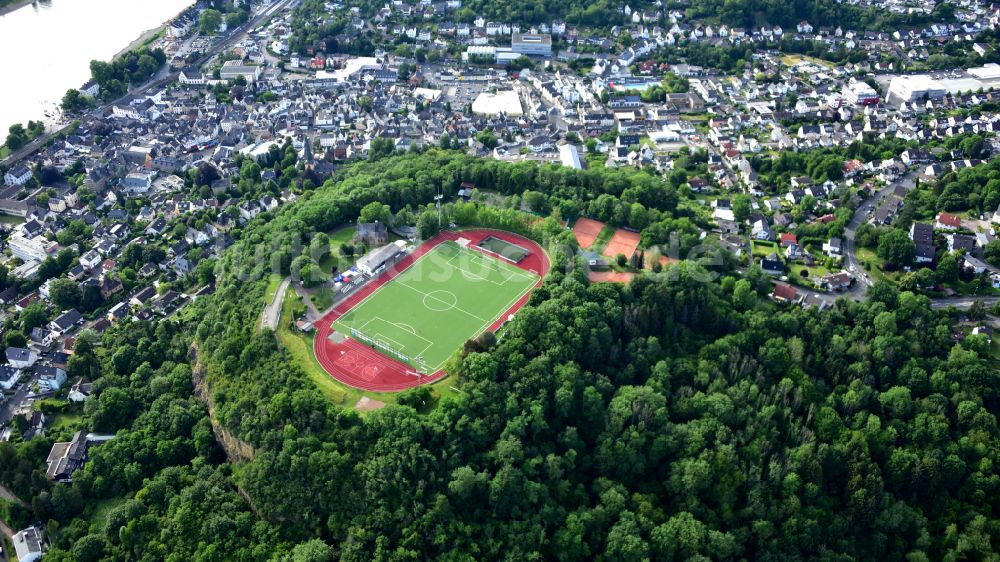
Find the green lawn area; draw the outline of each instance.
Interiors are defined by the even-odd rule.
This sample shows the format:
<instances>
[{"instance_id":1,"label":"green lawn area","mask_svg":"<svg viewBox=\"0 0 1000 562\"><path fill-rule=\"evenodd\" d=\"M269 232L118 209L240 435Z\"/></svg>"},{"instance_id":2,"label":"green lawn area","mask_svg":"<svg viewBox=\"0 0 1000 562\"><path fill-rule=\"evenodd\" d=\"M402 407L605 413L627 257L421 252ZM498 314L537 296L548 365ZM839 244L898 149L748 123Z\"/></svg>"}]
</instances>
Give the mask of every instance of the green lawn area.
<instances>
[{"instance_id":1,"label":"green lawn area","mask_svg":"<svg viewBox=\"0 0 1000 562\"><path fill-rule=\"evenodd\" d=\"M317 386L322 394L333 402L350 407L355 403L360 396L360 391L355 398L351 392L356 392L341 385L322 369L315 357L313 350L313 334L304 334L293 329L293 311L302 310L303 306L295 291L287 291L284 299L278 327L277 335L279 339L305 373Z\"/></svg>"},{"instance_id":2,"label":"green lawn area","mask_svg":"<svg viewBox=\"0 0 1000 562\"><path fill-rule=\"evenodd\" d=\"M108 513L113 509L125 503L126 498L109 498L89 503L87 508L91 510L89 517L90 528L91 532L100 533L103 531Z\"/></svg>"},{"instance_id":3,"label":"green lawn area","mask_svg":"<svg viewBox=\"0 0 1000 562\"><path fill-rule=\"evenodd\" d=\"M22 217L17 216L0 214L0 224L16 225L23 224L26 220Z\"/></svg>"},{"instance_id":4,"label":"green lawn area","mask_svg":"<svg viewBox=\"0 0 1000 562\"><path fill-rule=\"evenodd\" d=\"M781 56L781 61L789 67L793 66L801 62L810 62L824 67L829 69L835 67L832 63L824 60L806 55L792 54L785 54Z\"/></svg>"},{"instance_id":5,"label":"green lawn area","mask_svg":"<svg viewBox=\"0 0 1000 562\"><path fill-rule=\"evenodd\" d=\"M430 372L439 371L462 344L483 332L513 304L536 284L538 277L511 264L459 246L453 242L445 242L435 247L402 273L383 286L335 322L336 330L349 335L355 330L378 345L386 355Z\"/></svg>"},{"instance_id":6,"label":"green lawn area","mask_svg":"<svg viewBox=\"0 0 1000 562\"><path fill-rule=\"evenodd\" d=\"M678 116L681 120L694 121L707 121L714 116L707 113L682 113Z\"/></svg>"},{"instance_id":7,"label":"green lawn area","mask_svg":"<svg viewBox=\"0 0 1000 562\"><path fill-rule=\"evenodd\" d=\"M777 244L773 242L752 240L751 245L752 243L752 255L755 257L765 257L772 253L780 253Z\"/></svg>"},{"instance_id":8,"label":"green lawn area","mask_svg":"<svg viewBox=\"0 0 1000 562\"><path fill-rule=\"evenodd\" d=\"M801 263L797 262L790 265L790 270L789 277L801 281L814 277L822 277L830 274L831 272L823 266L806 266ZM801 271L807 271L808 273L806 277L801 276Z\"/></svg>"},{"instance_id":9,"label":"green lawn area","mask_svg":"<svg viewBox=\"0 0 1000 562\"><path fill-rule=\"evenodd\" d=\"M331 306L333 301L333 293L331 289L327 287L321 287L311 291L311 299L316 308L321 311L325 310Z\"/></svg>"},{"instance_id":10,"label":"green lawn area","mask_svg":"<svg viewBox=\"0 0 1000 562\"><path fill-rule=\"evenodd\" d=\"M49 431L53 433L57 433L65 431L72 432L82 429L82 415L75 413L61 413L53 416L51 420Z\"/></svg>"},{"instance_id":11,"label":"green lawn area","mask_svg":"<svg viewBox=\"0 0 1000 562\"><path fill-rule=\"evenodd\" d=\"M0 145L0 159L4 159L8 157L10 154L10 150L6 145L2 145L1 147Z\"/></svg>"},{"instance_id":12,"label":"green lawn area","mask_svg":"<svg viewBox=\"0 0 1000 562\"><path fill-rule=\"evenodd\" d=\"M341 261L347 262L348 258L344 257L337 257L335 254L337 250L333 248L330 253L320 260L319 267L324 273L328 275L333 271L335 267L339 267Z\"/></svg>"},{"instance_id":13,"label":"green lawn area","mask_svg":"<svg viewBox=\"0 0 1000 562\"><path fill-rule=\"evenodd\" d=\"M277 290L280 285L283 278L280 274L274 273L269 275L268 282L265 292L265 303L270 303L274 297Z\"/></svg>"},{"instance_id":14,"label":"green lawn area","mask_svg":"<svg viewBox=\"0 0 1000 562\"><path fill-rule=\"evenodd\" d=\"M329 234L331 250L331 254L328 258L323 260L320 265L325 272L329 273L334 265L338 265L341 269L347 269L352 266L357 258L343 256L338 259L337 256L340 256L339 250L339 246L344 243L349 243L354 239L356 232L356 226L345 226L337 229ZM338 260L340 263L333 263Z\"/></svg>"},{"instance_id":15,"label":"green lawn area","mask_svg":"<svg viewBox=\"0 0 1000 562\"><path fill-rule=\"evenodd\" d=\"M872 278L872 281L886 280L890 282L898 282L899 272L886 272L883 270L884 260L876 255L873 250L866 248L856 248L856 256L859 262Z\"/></svg>"},{"instance_id":16,"label":"green lawn area","mask_svg":"<svg viewBox=\"0 0 1000 562\"><path fill-rule=\"evenodd\" d=\"M342 226L328 234L332 246L333 245L338 245L341 243L349 242L354 239L356 232L356 226Z\"/></svg>"},{"instance_id":17,"label":"green lawn area","mask_svg":"<svg viewBox=\"0 0 1000 562\"><path fill-rule=\"evenodd\" d=\"M615 227L605 225L600 232L589 249L589 250L600 254L604 249L614 234L615 231Z\"/></svg>"}]
</instances>

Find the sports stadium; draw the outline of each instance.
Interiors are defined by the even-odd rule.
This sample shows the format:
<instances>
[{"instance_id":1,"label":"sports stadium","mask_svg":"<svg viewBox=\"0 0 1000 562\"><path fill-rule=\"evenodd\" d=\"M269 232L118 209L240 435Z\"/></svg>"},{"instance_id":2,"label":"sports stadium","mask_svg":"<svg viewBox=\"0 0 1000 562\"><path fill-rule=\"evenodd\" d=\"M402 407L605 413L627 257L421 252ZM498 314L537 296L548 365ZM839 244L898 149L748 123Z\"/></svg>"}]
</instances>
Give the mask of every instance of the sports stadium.
<instances>
[{"instance_id":1,"label":"sports stadium","mask_svg":"<svg viewBox=\"0 0 1000 562\"><path fill-rule=\"evenodd\" d=\"M526 303L532 290L540 284L550 265L545 253L536 243L521 236L496 230L477 229L441 233L404 256L399 246L388 246L358 265L373 279L341 302L317 323L314 351L321 366L342 384L369 391L397 391L439 380L445 376L444 365L463 344L487 331L496 331L509 317Z\"/></svg>"}]
</instances>

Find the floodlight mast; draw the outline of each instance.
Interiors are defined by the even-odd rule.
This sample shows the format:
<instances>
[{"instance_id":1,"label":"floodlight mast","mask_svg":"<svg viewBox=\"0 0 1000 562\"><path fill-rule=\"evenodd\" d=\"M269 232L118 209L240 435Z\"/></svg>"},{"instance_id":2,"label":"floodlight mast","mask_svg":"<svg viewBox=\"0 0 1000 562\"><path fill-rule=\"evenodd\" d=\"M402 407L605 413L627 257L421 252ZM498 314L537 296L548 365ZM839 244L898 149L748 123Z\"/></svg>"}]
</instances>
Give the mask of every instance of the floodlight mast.
<instances>
[{"instance_id":1,"label":"floodlight mast","mask_svg":"<svg viewBox=\"0 0 1000 562\"><path fill-rule=\"evenodd\" d=\"M439 186L437 195L434 198L436 202L436 206L438 218L438 228L440 231L441 225L441 201L444 197Z\"/></svg>"}]
</instances>

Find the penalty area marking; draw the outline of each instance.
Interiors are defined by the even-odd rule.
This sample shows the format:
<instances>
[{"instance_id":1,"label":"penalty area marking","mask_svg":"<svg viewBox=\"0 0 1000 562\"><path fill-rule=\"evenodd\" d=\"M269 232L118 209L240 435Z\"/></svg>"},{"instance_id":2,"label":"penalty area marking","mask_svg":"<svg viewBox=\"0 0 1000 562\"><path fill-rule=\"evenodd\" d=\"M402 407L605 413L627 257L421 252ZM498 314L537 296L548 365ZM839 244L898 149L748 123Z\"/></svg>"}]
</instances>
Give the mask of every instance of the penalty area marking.
<instances>
[{"instance_id":1,"label":"penalty area marking","mask_svg":"<svg viewBox=\"0 0 1000 562\"><path fill-rule=\"evenodd\" d=\"M409 332L415 335L417 335L416 329L411 326L412 325L401 323L395 323L389 322L393 324L401 329Z\"/></svg>"}]
</instances>

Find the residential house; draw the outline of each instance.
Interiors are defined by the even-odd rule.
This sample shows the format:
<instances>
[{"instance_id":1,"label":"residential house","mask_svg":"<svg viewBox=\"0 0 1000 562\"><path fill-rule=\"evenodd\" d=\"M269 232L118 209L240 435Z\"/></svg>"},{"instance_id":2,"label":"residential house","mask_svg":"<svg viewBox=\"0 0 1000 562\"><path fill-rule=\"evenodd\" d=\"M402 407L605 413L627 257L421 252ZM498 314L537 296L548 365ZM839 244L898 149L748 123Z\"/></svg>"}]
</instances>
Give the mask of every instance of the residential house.
<instances>
[{"instance_id":1,"label":"residential house","mask_svg":"<svg viewBox=\"0 0 1000 562\"><path fill-rule=\"evenodd\" d=\"M891 196L887 196L876 210L872 218L871 222L877 226L884 226L890 224L892 220L903 205L903 201L897 197Z\"/></svg>"},{"instance_id":2,"label":"residential house","mask_svg":"<svg viewBox=\"0 0 1000 562\"><path fill-rule=\"evenodd\" d=\"M130 302L134 307L142 306L156 295L156 289L150 285L140 290L131 297Z\"/></svg>"},{"instance_id":3,"label":"residential house","mask_svg":"<svg viewBox=\"0 0 1000 562\"><path fill-rule=\"evenodd\" d=\"M80 312L75 309L70 309L51 321L49 325L50 329L60 334L64 334L72 330L78 325L82 324L84 320Z\"/></svg>"},{"instance_id":4,"label":"residential house","mask_svg":"<svg viewBox=\"0 0 1000 562\"><path fill-rule=\"evenodd\" d=\"M129 315L129 307L127 302L120 302L112 306L107 313L107 317L110 322L115 322L123 320Z\"/></svg>"},{"instance_id":5,"label":"residential house","mask_svg":"<svg viewBox=\"0 0 1000 562\"><path fill-rule=\"evenodd\" d=\"M915 261L919 264L933 262L935 257L935 249L933 239L933 228L930 224L913 222L911 226L910 233L910 238L915 243L916 253Z\"/></svg>"},{"instance_id":6,"label":"residential house","mask_svg":"<svg viewBox=\"0 0 1000 562\"><path fill-rule=\"evenodd\" d=\"M95 250L90 250L79 257L80 265L89 271L95 269L103 260L102 256Z\"/></svg>"},{"instance_id":7,"label":"residential house","mask_svg":"<svg viewBox=\"0 0 1000 562\"><path fill-rule=\"evenodd\" d=\"M358 223L355 240L369 246L382 246L388 242L388 229L384 223L376 222L372 223Z\"/></svg>"},{"instance_id":8,"label":"residential house","mask_svg":"<svg viewBox=\"0 0 1000 562\"><path fill-rule=\"evenodd\" d=\"M797 292L795 288L790 285L782 283L777 283L774 287L772 296L775 301L785 303L795 302L797 298Z\"/></svg>"},{"instance_id":9,"label":"residential house","mask_svg":"<svg viewBox=\"0 0 1000 562\"><path fill-rule=\"evenodd\" d=\"M0 292L0 305L6 306L11 304L17 300L18 293L16 287L11 286L7 288Z\"/></svg>"},{"instance_id":10,"label":"residential house","mask_svg":"<svg viewBox=\"0 0 1000 562\"><path fill-rule=\"evenodd\" d=\"M751 235L755 240L770 241L775 239L774 233L764 219L760 219L753 222L751 226Z\"/></svg>"},{"instance_id":11,"label":"residential house","mask_svg":"<svg viewBox=\"0 0 1000 562\"><path fill-rule=\"evenodd\" d=\"M84 378L81 377L72 385L69 392L68 391L67 399L72 402L84 402L92 393L91 383Z\"/></svg>"},{"instance_id":12,"label":"residential house","mask_svg":"<svg viewBox=\"0 0 1000 562\"><path fill-rule=\"evenodd\" d=\"M35 562L41 559L46 549L43 534L39 528L32 526L15 533L11 539L14 545L15 554L19 562Z\"/></svg>"},{"instance_id":13,"label":"residential house","mask_svg":"<svg viewBox=\"0 0 1000 562\"><path fill-rule=\"evenodd\" d=\"M51 480L58 482L70 482L74 471L83 466L88 459L88 451L89 443L86 433L82 430L76 432L70 442L60 442L54 443L46 461L46 476Z\"/></svg>"},{"instance_id":14,"label":"residential house","mask_svg":"<svg viewBox=\"0 0 1000 562\"><path fill-rule=\"evenodd\" d=\"M23 369L30 368L38 361L38 354L28 349L13 347L8 347L6 350L6 355L8 363L15 369Z\"/></svg>"},{"instance_id":15,"label":"residential house","mask_svg":"<svg viewBox=\"0 0 1000 562\"><path fill-rule=\"evenodd\" d=\"M782 262L776 258L761 258L761 267L764 273L774 276L784 275L784 266Z\"/></svg>"},{"instance_id":16,"label":"residential house","mask_svg":"<svg viewBox=\"0 0 1000 562\"><path fill-rule=\"evenodd\" d=\"M787 260L791 260L802 259L805 255L801 246L796 243L792 243L785 246L785 250L784 254Z\"/></svg>"},{"instance_id":17,"label":"residential house","mask_svg":"<svg viewBox=\"0 0 1000 562\"><path fill-rule=\"evenodd\" d=\"M954 251L961 250L970 253L974 251L977 245L976 239L973 235L957 234L950 234L945 237L948 243L948 251Z\"/></svg>"},{"instance_id":18,"label":"residential house","mask_svg":"<svg viewBox=\"0 0 1000 562\"><path fill-rule=\"evenodd\" d=\"M25 184L32 178L32 174L29 168L23 164L18 164L4 174L4 181L7 186L20 186Z\"/></svg>"},{"instance_id":19,"label":"residential house","mask_svg":"<svg viewBox=\"0 0 1000 562\"><path fill-rule=\"evenodd\" d=\"M841 272L835 273L823 277L822 281L829 291L840 291L847 290L850 286L853 279L849 273L845 272Z\"/></svg>"},{"instance_id":20,"label":"residential house","mask_svg":"<svg viewBox=\"0 0 1000 562\"><path fill-rule=\"evenodd\" d=\"M67 373L63 369L51 366L44 365L35 367L35 371L37 378L37 383L41 392L54 392L59 390L65 383L67 379Z\"/></svg>"},{"instance_id":21,"label":"residential house","mask_svg":"<svg viewBox=\"0 0 1000 562\"><path fill-rule=\"evenodd\" d=\"M11 390L16 385L20 378L20 374L18 370L8 365L0 366L0 389L7 391Z\"/></svg>"},{"instance_id":22,"label":"residential house","mask_svg":"<svg viewBox=\"0 0 1000 562\"><path fill-rule=\"evenodd\" d=\"M834 257L838 257L842 255L842 242L840 238L835 237L831 237L823 246L823 251L829 256Z\"/></svg>"},{"instance_id":23,"label":"residential house","mask_svg":"<svg viewBox=\"0 0 1000 562\"><path fill-rule=\"evenodd\" d=\"M937 215L934 228L946 230L955 230L961 228L962 222L960 217L956 215L944 212L942 212Z\"/></svg>"},{"instance_id":24,"label":"residential house","mask_svg":"<svg viewBox=\"0 0 1000 562\"><path fill-rule=\"evenodd\" d=\"M971 270L978 276L988 269L989 266L981 260L972 256L966 255L962 257L962 267L966 269Z\"/></svg>"}]
</instances>

